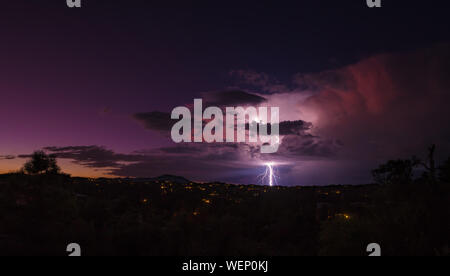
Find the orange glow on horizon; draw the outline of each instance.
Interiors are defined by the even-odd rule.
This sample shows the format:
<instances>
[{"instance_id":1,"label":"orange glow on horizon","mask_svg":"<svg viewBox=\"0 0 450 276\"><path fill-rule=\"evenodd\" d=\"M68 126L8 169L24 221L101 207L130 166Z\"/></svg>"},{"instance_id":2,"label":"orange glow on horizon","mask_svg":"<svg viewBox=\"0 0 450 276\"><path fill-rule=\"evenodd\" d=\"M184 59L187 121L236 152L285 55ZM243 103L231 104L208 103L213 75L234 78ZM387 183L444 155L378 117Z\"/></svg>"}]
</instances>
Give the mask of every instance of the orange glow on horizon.
<instances>
[{"instance_id":1,"label":"orange glow on horizon","mask_svg":"<svg viewBox=\"0 0 450 276\"><path fill-rule=\"evenodd\" d=\"M76 164L69 160L63 159L59 159L58 164L61 168L62 172L69 174L74 177L97 178L102 178L100 177L109 178L113 178L117 176L109 174L109 169L100 169L88 168L78 164ZM0 160L0 174L4 174L17 172L21 170L27 159L19 158L10 160Z\"/></svg>"}]
</instances>

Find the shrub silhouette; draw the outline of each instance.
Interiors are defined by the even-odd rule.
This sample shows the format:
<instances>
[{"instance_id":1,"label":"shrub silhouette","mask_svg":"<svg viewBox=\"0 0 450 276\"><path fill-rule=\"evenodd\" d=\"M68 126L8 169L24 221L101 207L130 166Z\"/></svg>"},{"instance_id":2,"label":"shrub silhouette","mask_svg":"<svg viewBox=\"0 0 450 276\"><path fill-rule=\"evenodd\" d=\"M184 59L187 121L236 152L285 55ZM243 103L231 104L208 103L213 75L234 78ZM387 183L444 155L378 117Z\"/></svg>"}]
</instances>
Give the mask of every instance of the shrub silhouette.
<instances>
[{"instance_id":1,"label":"shrub silhouette","mask_svg":"<svg viewBox=\"0 0 450 276\"><path fill-rule=\"evenodd\" d=\"M54 156L48 155L45 152L41 151L37 151L32 154L31 159L24 165L23 170L26 173L31 175L46 174L56 174L60 173L60 169Z\"/></svg>"}]
</instances>

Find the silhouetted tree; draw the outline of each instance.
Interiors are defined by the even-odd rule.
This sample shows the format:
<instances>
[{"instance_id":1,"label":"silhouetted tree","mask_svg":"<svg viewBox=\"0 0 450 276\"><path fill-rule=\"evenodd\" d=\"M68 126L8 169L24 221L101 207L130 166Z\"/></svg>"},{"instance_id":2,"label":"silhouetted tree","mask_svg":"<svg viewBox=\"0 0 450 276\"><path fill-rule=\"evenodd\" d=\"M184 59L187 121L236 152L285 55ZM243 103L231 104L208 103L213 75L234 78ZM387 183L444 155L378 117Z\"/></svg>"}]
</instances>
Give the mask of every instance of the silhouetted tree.
<instances>
[{"instance_id":1,"label":"silhouetted tree","mask_svg":"<svg viewBox=\"0 0 450 276\"><path fill-rule=\"evenodd\" d=\"M31 159L24 166L23 171L28 174L34 175L41 174L57 174L61 171L54 156L48 155L45 152L41 151L37 151L32 154Z\"/></svg>"},{"instance_id":2,"label":"silhouetted tree","mask_svg":"<svg viewBox=\"0 0 450 276\"><path fill-rule=\"evenodd\" d=\"M439 179L444 182L447 183L449 183L450 181L450 157L439 169Z\"/></svg>"},{"instance_id":3,"label":"silhouetted tree","mask_svg":"<svg viewBox=\"0 0 450 276\"><path fill-rule=\"evenodd\" d=\"M433 144L428 150L428 161L427 163L421 162L421 164L425 169L428 172L425 174L427 177L431 182L433 185L436 181L436 173L437 169L436 168L436 164L434 154L435 156L436 145Z\"/></svg>"},{"instance_id":4,"label":"silhouetted tree","mask_svg":"<svg viewBox=\"0 0 450 276\"><path fill-rule=\"evenodd\" d=\"M413 157L412 159L402 160L391 160L384 164L378 167L379 168L372 171L373 176L376 183L381 184L407 184L412 182L414 169L421 163L417 158Z\"/></svg>"}]
</instances>

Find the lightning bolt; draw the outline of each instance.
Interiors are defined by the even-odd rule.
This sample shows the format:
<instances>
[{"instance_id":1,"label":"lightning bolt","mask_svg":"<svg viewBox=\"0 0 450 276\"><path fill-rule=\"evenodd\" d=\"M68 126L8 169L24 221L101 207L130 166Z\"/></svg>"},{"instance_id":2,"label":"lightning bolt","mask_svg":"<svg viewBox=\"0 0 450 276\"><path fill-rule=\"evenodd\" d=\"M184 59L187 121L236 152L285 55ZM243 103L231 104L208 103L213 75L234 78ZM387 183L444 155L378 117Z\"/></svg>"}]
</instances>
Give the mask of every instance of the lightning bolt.
<instances>
[{"instance_id":1,"label":"lightning bolt","mask_svg":"<svg viewBox=\"0 0 450 276\"><path fill-rule=\"evenodd\" d=\"M269 163L265 163L266 168L265 172L261 175L259 176L261 179L263 184L268 183L270 187L276 185L277 181L277 176L274 168L275 164L271 162Z\"/></svg>"}]
</instances>

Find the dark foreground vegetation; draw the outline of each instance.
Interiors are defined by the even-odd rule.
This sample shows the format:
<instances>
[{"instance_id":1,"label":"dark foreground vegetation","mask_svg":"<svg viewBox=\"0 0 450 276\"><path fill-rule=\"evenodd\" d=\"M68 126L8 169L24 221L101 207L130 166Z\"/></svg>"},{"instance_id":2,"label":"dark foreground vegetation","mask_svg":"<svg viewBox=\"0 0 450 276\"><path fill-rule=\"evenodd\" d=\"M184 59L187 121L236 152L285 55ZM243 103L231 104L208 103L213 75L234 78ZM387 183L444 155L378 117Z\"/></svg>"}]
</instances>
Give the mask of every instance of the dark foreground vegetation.
<instances>
[{"instance_id":1,"label":"dark foreground vegetation","mask_svg":"<svg viewBox=\"0 0 450 276\"><path fill-rule=\"evenodd\" d=\"M221 183L197 184L181 178L166 176L154 179L96 179L74 178L59 174L59 170L52 160L40 156L52 166L51 170L33 170L34 165L29 163L28 169L21 173L0 175L0 255L65 255L66 246L73 242L81 244L83 255L200 255L242 256L367 255L366 248L369 243L381 244L383 255L450 255L450 161L438 167L431 161L424 163L416 159L391 161L373 172L377 184L360 186L301 187L274 187L229 185Z\"/></svg>"}]
</instances>

